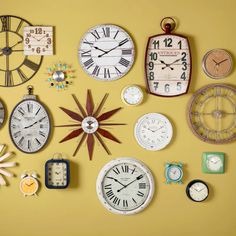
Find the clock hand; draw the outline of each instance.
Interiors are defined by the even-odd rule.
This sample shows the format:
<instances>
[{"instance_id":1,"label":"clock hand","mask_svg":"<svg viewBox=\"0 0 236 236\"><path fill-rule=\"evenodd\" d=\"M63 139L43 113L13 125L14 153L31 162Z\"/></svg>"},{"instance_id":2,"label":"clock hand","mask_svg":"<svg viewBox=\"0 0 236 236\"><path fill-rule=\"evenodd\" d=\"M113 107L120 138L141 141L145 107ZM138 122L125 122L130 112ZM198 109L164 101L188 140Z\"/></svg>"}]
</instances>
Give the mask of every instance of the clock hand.
<instances>
[{"instance_id":1,"label":"clock hand","mask_svg":"<svg viewBox=\"0 0 236 236\"><path fill-rule=\"evenodd\" d=\"M117 46L107 51L102 54L98 55L99 58L106 54L107 54L112 51L121 46L128 42L128 40L126 39L122 41L117 45Z\"/></svg>"},{"instance_id":2,"label":"clock hand","mask_svg":"<svg viewBox=\"0 0 236 236\"><path fill-rule=\"evenodd\" d=\"M28 126L24 127L24 129L30 128L31 127L40 122L47 117L44 117L39 120Z\"/></svg>"},{"instance_id":3,"label":"clock hand","mask_svg":"<svg viewBox=\"0 0 236 236\"><path fill-rule=\"evenodd\" d=\"M229 59L225 59L221 61L217 64L219 65L224 62L228 60Z\"/></svg>"},{"instance_id":4,"label":"clock hand","mask_svg":"<svg viewBox=\"0 0 236 236\"><path fill-rule=\"evenodd\" d=\"M160 127L153 132L155 132L163 128L165 126L162 126Z\"/></svg>"},{"instance_id":5,"label":"clock hand","mask_svg":"<svg viewBox=\"0 0 236 236\"><path fill-rule=\"evenodd\" d=\"M105 53L106 53L108 52L95 46L92 46L97 50L99 50Z\"/></svg>"},{"instance_id":6,"label":"clock hand","mask_svg":"<svg viewBox=\"0 0 236 236\"><path fill-rule=\"evenodd\" d=\"M19 41L9 48L11 48L11 49L18 45L18 44L22 43L22 39L21 41Z\"/></svg>"},{"instance_id":7,"label":"clock hand","mask_svg":"<svg viewBox=\"0 0 236 236\"><path fill-rule=\"evenodd\" d=\"M121 188L122 189L117 190L117 192L119 192L125 188L138 180L139 180L144 177L142 176L144 175L140 175L137 177L132 181L126 185Z\"/></svg>"},{"instance_id":8,"label":"clock hand","mask_svg":"<svg viewBox=\"0 0 236 236\"><path fill-rule=\"evenodd\" d=\"M218 61L217 63L213 58L212 61L217 65L218 65Z\"/></svg>"},{"instance_id":9,"label":"clock hand","mask_svg":"<svg viewBox=\"0 0 236 236\"><path fill-rule=\"evenodd\" d=\"M58 175L62 172L54 172Z\"/></svg>"},{"instance_id":10,"label":"clock hand","mask_svg":"<svg viewBox=\"0 0 236 236\"><path fill-rule=\"evenodd\" d=\"M45 34L42 38L38 39L36 40L39 41L40 41L45 37L47 36Z\"/></svg>"},{"instance_id":11,"label":"clock hand","mask_svg":"<svg viewBox=\"0 0 236 236\"><path fill-rule=\"evenodd\" d=\"M120 182L116 179L112 177L107 177L111 179L112 179L116 182L120 184L124 187L126 186Z\"/></svg>"},{"instance_id":12,"label":"clock hand","mask_svg":"<svg viewBox=\"0 0 236 236\"><path fill-rule=\"evenodd\" d=\"M169 65L171 65L172 64L168 64L163 61L164 60L159 60L161 63L165 65L165 67L162 67L162 71L163 70L168 67L172 70L175 69Z\"/></svg>"},{"instance_id":13,"label":"clock hand","mask_svg":"<svg viewBox=\"0 0 236 236\"><path fill-rule=\"evenodd\" d=\"M178 59L173 62L167 65L169 65L169 66L181 60L183 58L180 58Z\"/></svg>"}]
</instances>

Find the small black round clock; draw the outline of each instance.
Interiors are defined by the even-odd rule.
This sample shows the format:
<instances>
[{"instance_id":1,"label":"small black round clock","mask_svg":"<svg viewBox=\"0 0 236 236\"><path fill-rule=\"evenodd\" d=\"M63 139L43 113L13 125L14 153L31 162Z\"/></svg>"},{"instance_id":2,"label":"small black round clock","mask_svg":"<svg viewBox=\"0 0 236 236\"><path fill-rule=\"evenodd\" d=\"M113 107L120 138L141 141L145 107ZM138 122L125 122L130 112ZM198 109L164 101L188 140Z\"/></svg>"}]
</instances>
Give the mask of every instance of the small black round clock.
<instances>
[{"instance_id":1,"label":"small black round clock","mask_svg":"<svg viewBox=\"0 0 236 236\"><path fill-rule=\"evenodd\" d=\"M36 74L40 67L42 62L42 56L31 56L23 54L23 29L27 26L31 26L31 23L30 23L24 19L17 16L7 15L2 15L0 18L0 87L11 87L23 84L32 78Z\"/></svg>"}]
</instances>

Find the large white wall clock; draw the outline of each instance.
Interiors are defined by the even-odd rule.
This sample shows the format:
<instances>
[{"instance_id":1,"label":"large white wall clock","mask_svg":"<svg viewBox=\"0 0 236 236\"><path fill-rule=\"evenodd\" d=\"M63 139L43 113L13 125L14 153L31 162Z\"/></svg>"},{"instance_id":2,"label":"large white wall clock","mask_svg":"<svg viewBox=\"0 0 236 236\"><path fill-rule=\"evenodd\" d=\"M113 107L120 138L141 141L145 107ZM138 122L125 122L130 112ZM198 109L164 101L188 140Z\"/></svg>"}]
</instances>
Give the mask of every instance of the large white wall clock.
<instances>
[{"instance_id":1,"label":"large white wall clock","mask_svg":"<svg viewBox=\"0 0 236 236\"><path fill-rule=\"evenodd\" d=\"M154 182L153 177L149 169L142 162L132 158L126 158L122 157L111 161L104 166L101 170L98 176L96 184L98 197L102 204L106 208L113 213L125 215L129 215L137 213L141 211L146 208L152 199L154 191Z\"/></svg>"},{"instance_id":2,"label":"large white wall clock","mask_svg":"<svg viewBox=\"0 0 236 236\"><path fill-rule=\"evenodd\" d=\"M149 113L144 115L137 121L137 122L135 126L134 133L136 139L139 145L144 148L148 150L154 151L163 149L164 148L169 144L172 138L173 132L172 126L168 118L161 114L157 113Z\"/></svg>"},{"instance_id":3,"label":"large white wall clock","mask_svg":"<svg viewBox=\"0 0 236 236\"><path fill-rule=\"evenodd\" d=\"M131 68L133 64L135 55L134 44L129 34L123 29L115 25L105 24L103 25L99 25L92 28L85 33L80 42L78 53L80 63L85 72L90 76L98 80L105 81L111 81L116 80L126 75Z\"/></svg>"}]
</instances>

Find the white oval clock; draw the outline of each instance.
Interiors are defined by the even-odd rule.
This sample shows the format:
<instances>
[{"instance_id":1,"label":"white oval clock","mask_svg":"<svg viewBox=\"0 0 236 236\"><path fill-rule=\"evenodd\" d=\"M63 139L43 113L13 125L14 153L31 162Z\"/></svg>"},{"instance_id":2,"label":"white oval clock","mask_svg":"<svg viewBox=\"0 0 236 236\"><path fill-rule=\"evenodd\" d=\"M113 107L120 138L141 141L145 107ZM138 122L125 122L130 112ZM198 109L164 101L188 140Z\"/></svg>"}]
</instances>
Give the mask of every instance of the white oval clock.
<instances>
[{"instance_id":1,"label":"white oval clock","mask_svg":"<svg viewBox=\"0 0 236 236\"><path fill-rule=\"evenodd\" d=\"M96 186L97 192L98 197L101 202L105 208L112 212L117 214L128 215L134 214L139 212L146 208L152 199L154 191L154 182L153 177L150 171L141 161L131 158L122 157L111 161L104 166L101 170L97 178Z\"/></svg>"},{"instance_id":2,"label":"white oval clock","mask_svg":"<svg viewBox=\"0 0 236 236\"><path fill-rule=\"evenodd\" d=\"M148 150L154 151L163 149L164 148L169 144L172 138L173 132L172 126L168 118L161 114L157 113L148 113L141 117L137 122L135 126L134 133L136 139L139 145L144 148Z\"/></svg>"},{"instance_id":3,"label":"white oval clock","mask_svg":"<svg viewBox=\"0 0 236 236\"><path fill-rule=\"evenodd\" d=\"M134 48L134 44L131 38L127 32L119 26L108 24L99 25L92 28L85 33L80 42L78 53L79 57L79 61L82 67L87 74L92 77L98 80L105 81L111 81L116 80L126 75L133 65L135 53Z\"/></svg>"}]
</instances>

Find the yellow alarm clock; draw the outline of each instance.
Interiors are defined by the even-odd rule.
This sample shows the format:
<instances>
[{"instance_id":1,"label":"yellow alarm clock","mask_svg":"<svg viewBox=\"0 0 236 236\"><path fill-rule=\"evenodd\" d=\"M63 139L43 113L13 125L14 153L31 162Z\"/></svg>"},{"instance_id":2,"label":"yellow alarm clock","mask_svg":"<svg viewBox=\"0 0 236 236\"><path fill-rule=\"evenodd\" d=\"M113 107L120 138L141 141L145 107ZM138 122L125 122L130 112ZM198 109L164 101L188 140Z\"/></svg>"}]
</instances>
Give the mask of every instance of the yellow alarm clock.
<instances>
[{"instance_id":1,"label":"yellow alarm clock","mask_svg":"<svg viewBox=\"0 0 236 236\"><path fill-rule=\"evenodd\" d=\"M39 183L37 178L37 174L34 172L31 174L29 174L25 173L21 175L20 187L20 191L25 195L23 196L30 196L37 195L37 192L39 188Z\"/></svg>"}]
</instances>

